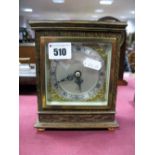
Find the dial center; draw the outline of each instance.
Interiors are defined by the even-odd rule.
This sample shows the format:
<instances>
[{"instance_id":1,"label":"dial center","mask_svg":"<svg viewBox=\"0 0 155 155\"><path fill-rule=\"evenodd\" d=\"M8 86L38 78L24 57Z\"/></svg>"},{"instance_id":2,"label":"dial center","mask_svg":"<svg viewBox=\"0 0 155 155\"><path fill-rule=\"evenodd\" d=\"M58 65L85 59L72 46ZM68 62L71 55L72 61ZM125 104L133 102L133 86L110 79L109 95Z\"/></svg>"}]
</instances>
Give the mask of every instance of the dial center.
<instances>
[{"instance_id":1,"label":"dial center","mask_svg":"<svg viewBox=\"0 0 155 155\"><path fill-rule=\"evenodd\" d=\"M81 71L75 71L75 73L74 74L76 78L77 76L77 78L81 77L81 73L82 75Z\"/></svg>"}]
</instances>

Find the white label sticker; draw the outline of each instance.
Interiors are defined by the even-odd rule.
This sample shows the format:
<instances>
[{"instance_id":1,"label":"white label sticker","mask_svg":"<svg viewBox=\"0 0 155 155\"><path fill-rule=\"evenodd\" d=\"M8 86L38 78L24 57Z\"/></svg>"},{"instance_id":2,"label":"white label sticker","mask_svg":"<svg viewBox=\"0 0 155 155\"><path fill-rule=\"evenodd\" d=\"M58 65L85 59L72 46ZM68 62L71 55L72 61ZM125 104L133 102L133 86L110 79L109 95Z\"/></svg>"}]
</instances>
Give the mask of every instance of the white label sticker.
<instances>
[{"instance_id":1,"label":"white label sticker","mask_svg":"<svg viewBox=\"0 0 155 155\"><path fill-rule=\"evenodd\" d=\"M71 43L65 42L52 42L54 43L49 43L48 45L48 49L49 59L71 59L72 55L71 50Z\"/></svg>"},{"instance_id":2,"label":"white label sticker","mask_svg":"<svg viewBox=\"0 0 155 155\"><path fill-rule=\"evenodd\" d=\"M84 67L90 68L96 70L100 70L102 66L101 62L93 59L91 58L87 58L85 59L84 59L83 63Z\"/></svg>"}]
</instances>

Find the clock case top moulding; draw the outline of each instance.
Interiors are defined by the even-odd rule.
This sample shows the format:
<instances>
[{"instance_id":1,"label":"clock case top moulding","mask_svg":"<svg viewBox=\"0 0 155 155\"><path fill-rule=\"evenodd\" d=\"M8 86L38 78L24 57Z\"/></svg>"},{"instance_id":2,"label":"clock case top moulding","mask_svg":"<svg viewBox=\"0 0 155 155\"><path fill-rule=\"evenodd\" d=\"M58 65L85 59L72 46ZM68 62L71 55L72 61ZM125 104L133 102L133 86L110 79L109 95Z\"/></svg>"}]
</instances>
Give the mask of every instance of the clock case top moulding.
<instances>
[{"instance_id":1,"label":"clock case top moulding","mask_svg":"<svg viewBox=\"0 0 155 155\"><path fill-rule=\"evenodd\" d=\"M125 22L91 21L30 21L29 24L35 31L36 58L37 80L37 86L38 108L38 119L36 122L35 127L39 129L53 128L70 129L98 128L114 128L119 126L115 118L116 109L116 105L117 85L119 68L120 48L124 41L126 33L125 29L126 25ZM87 40L91 40L95 42L102 41L107 41L112 43L112 52L109 85L108 106L100 107L102 106L97 106L93 108L92 106L85 106L87 107L81 106L52 106L48 108L45 106L46 102L45 91L45 77L42 72L43 71L44 61L42 55L42 48L45 47L43 38L51 40L51 39L58 40L71 40L69 41L75 40L81 42Z\"/></svg>"}]
</instances>

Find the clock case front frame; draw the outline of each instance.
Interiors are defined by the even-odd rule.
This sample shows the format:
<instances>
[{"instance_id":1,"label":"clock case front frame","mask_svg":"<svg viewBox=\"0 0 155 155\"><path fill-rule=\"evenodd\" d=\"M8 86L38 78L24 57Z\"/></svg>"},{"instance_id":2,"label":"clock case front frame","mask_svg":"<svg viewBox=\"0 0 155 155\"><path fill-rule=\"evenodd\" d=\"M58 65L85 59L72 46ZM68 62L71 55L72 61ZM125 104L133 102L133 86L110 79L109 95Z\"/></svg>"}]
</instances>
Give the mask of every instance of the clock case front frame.
<instances>
[{"instance_id":1,"label":"clock case front frame","mask_svg":"<svg viewBox=\"0 0 155 155\"><path fill-rule=\"evenodd\" d=\"M42 106L39 108L48 109L46 110L51 109L87 109L111 109L114 104L110 104L113 102L109 92L110 92L114 91L109 89L113 89L113 87L109 87L108 92L108 104L106 105L95 105L91 106L87 105L66 105L47 105L46 92L46 88L45 83L46 79L45 74L46 76L45 65L46 64L45 59L46 55L45 57L47 50L45 53L46 47L47 49L47 44L51 42L69 42L73 43L75 42L82 43L80 42L96 44L101 43L108 43L112 44L112 49L113 51L116 47L116 39L114 38L107 38L109 39L103 38L99 38L101 39L94 38L74 37L75 38L71 37L66 38L62 37L42 37L40 38L41 46L40 57L41 57L43 62L40 67L41 75L41 90ZM110 66L113 65L110 61ZM103 53L99 53L100 55ZM110 69L111 71L111 66ZM109 81L110 83L110 78ZM73 100L72 102L74 102ZM87 102L89 102L88 100ZM112 52L111 53L112 55ZM111 73L110 74L111 76Z\"/></svg>"},{"instance_id":2,"label":"clock case front frame","mask_svg":"<svg viewBox=\"0 0 155 155\"><path fill-rule=\"evenodd\" d=\"M90 22L86 23L81 22L81 23L76 22L70 23L59 23L42 23L30 22L30 25L35 29L36 41L36 45L37 79L37 83L38 105L38 119L35 125L36 128L63 128L61 129L68 128L109 128L118 127L118 123L115 119L115 107L117 90L117 86L119 63L120 47L122 43L123 38L122 33L122 27L124 27L124 24L120 25L112 25L107 29L108 23L100 22L102 23L95 23ZM108 106L46 106L45 87L45 71L44 73L45 65L45 47L47 42L55 41L57 40L73 41L77 41L81 42L84 41L105 42L112 43L112 48L111 63L109 85ZM95 27L95 25L100 26L102 28ZM59 27L54 27L57 25Z\"/></svg>"}]
</instances>

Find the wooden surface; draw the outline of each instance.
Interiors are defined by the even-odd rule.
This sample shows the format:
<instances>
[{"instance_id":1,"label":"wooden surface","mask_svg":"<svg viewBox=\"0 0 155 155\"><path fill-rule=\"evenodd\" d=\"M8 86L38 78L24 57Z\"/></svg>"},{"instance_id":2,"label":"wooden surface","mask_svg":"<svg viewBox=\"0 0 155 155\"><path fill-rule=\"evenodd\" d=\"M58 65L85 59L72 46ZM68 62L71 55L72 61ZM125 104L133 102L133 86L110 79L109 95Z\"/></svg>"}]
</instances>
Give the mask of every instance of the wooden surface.
<instances>
[{"instance_id":1,"label":"wooden surface","mask_svg":"<svg viewBox=\"0 0 155 155\"><path fill-rule=\"evenodd\" d=\"M22 43L20 44L19 45L19 62L22 64L26 64L31 65L29 64L34 64L36 63L35 50L35 43ZM34 85L35 87L36 83L36 76L31 76L31 75L29 76L19 76L19 86L26 85Z\"/></svg>"},{"instance_id":2,"label":"wooden surface","mask_svg":"<svg viewBox=\"0 0 155 155\"><path fill-rule=\"evenodd\" d=\"M34 85L35 87L36 83L36 77L19 77L19 84L20 86L25 85Z\"/></svg>"},{"instance_id":3,"label":"wooden surface","mask_svg":"<svg viewBox=\"0 0 155 155\"><path fill-rule=\"evenodd\" d=\"M20 63L36 63L35 52L35 44L33 43L21 43L23 44L19 44L19 58L21 58L20 61ZM24 59L25 57L25 61Z\"/></svg>"}]
</instances>

